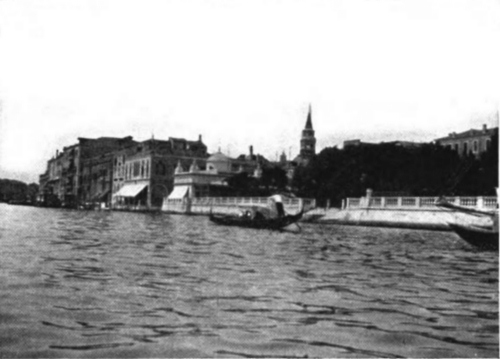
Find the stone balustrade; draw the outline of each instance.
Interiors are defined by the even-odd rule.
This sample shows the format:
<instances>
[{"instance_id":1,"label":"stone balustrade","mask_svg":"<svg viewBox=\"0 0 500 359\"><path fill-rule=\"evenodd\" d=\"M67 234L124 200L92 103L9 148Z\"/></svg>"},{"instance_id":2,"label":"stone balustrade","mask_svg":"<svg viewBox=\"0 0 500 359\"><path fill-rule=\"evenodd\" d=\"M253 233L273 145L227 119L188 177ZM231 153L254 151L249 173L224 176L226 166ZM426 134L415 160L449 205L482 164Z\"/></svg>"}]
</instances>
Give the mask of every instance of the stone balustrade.
<instances>
[{"instance_id":1,"label":"stone balustrade","mask_svg":"<svg viewBox=\"0 0 500 359\"><path fill-rule=\"evenodd\" d=\"M375 197L371 196L371 191L367 189L367 194L365 197L357 198L347 198L343 203L342 209L414 209L439 210L439 208L434 205L441 197ZM492 210L497 208L497 196L481 196L477 197L473 196L457 196L455 197L443 197L450 203L456 205L482 210Z\"/></svg>"},{"instance_id":2,"label":"stone balustrade","mask_svg":"<svg viewBox=\"0 0 500 359\"><path fill-rule=\"evenodd\" d=\"M259 206L263 207L268 205L269 201L269 197L197 197L193 198L171 199L165 198L162 209L164 211L182 213L194 213L205 214L212 211L215 213L226 213L232 209L236 211L239 207L246 206ZM283 198L283 204L285 211L292 213L297 212L303 207L305 212L316 207L315 199L297 198Z\"/></svg>"}]
</instances>

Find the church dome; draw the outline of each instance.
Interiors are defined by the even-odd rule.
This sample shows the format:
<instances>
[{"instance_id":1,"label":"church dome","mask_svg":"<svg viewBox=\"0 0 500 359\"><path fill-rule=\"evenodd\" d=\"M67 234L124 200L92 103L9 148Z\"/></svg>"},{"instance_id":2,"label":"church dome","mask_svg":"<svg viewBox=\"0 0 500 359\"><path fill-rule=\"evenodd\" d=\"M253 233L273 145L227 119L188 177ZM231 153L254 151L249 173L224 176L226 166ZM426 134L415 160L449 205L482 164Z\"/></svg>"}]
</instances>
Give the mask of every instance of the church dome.
<instances>
[{"instance_id":1,"label":"church dome","mask_svg":"<svg viewBox=\"0 0 500 359\"><path fill-rule=\"evenodd\" d=\"M207 162L230 162L231 160L232 159L220 152L217 152L209 157L207 160Z\"/></svg>"},{"instance_id":2,"label":"church dome","mask_svg":"<svg viewBox=\"0 0 500 359\"><path fill-rule=\"evenodd\" d=\"M215 171L216 173L227 172L231 172L232 160L232 159L225 155L220 152L217 152L209 157L207 160L207 170L210 171Z\"/></svg>"}]
</instances>

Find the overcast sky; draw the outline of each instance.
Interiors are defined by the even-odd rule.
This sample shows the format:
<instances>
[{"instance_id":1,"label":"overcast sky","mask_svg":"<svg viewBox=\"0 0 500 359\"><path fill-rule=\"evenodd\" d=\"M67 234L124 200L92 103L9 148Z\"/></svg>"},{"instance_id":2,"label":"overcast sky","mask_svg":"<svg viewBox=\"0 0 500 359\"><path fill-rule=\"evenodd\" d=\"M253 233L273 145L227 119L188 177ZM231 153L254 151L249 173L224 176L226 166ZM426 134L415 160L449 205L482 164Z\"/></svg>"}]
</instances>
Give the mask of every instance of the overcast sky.
<instances>
[{"instance_id":1,"label":"overcast sky","mask_svg":"<svg viewBox=\"0 0 500 359\"><path fill-rule=\"evenodd\" d=\"M0 0L0 177L36 181L57 149L76 143L77 137L132 136L136 139L179 137L196 140L201 133L210 153L220 150L232 156L247 152L249 145L272 161L278 153L297 155L308 108L311 102L318 153L323 147L340 146L344 140L384 141L399 140L426 141L486 124L490 127L498 126L497 114L500 98L500 1L431 0L300 1L288 0L263 1L253 0L232 1L62 0Z\"/></svg>"}]
</instances>

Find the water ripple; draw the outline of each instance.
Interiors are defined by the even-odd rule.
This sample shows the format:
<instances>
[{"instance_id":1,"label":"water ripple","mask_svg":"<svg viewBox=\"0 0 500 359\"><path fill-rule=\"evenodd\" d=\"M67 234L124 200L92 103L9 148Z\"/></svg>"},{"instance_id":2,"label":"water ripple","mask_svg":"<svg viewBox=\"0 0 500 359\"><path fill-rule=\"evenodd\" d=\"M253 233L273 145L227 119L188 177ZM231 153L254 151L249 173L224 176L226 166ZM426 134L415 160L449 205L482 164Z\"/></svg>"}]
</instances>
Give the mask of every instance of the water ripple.
<instances>
[{"instance_id":1,"label":"water ripple","mask_svg":"<svg viewBox=\"0 0 500 359\"><path fill-rule=\"evenodd\" d=\"M449 233L355 227L304 225L301 234L282 233L215 226L205 217L192 217L128 213L66 211L0 205L1 252L0 311L0 356L40 357L71 356L76 353L94 357L124 356L143 357L173 356L308 357L498 357L498 253L478 252Z\"/></svg>"}]
</instances>

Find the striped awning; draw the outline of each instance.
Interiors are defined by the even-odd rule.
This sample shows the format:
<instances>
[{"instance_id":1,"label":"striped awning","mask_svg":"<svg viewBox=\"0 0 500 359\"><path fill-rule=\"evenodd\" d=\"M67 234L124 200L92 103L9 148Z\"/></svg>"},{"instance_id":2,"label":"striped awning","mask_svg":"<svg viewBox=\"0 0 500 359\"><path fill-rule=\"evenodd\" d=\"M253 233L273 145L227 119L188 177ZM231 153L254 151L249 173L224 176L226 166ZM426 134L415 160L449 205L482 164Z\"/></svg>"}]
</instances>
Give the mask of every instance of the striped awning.
<instances>
[{"instance_id":1,"label":"striped awning","mask_svg":"<svg viewBox=\"0 0 500 359\"><path fill-rule=\"evenodd\" d=\"M189 188L188 186L175 186L173 190L168 197L168 199L181 199L186 197L188 192Z\"/></svg>"},{"instance_id":2,"label":"striped awning","mask_svg":"<svg viewBox=\"0 0 500 359\"><path fill-rule=\"evenodd\" d=\"M136 197L146 186L147 188L147 184L127 184L129 185L125 185L116 193L112 196L127 197Z\"/></svg>"}]
</instances>

